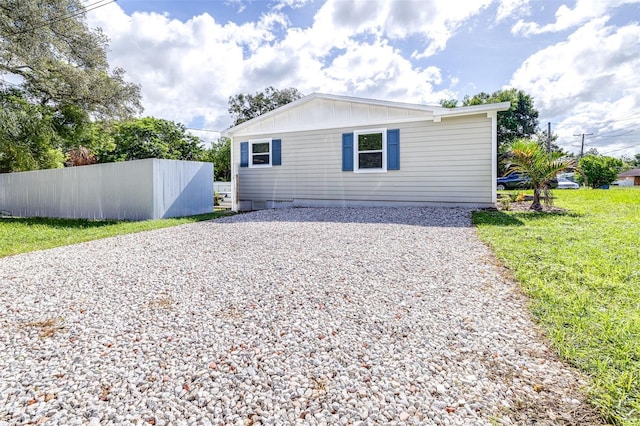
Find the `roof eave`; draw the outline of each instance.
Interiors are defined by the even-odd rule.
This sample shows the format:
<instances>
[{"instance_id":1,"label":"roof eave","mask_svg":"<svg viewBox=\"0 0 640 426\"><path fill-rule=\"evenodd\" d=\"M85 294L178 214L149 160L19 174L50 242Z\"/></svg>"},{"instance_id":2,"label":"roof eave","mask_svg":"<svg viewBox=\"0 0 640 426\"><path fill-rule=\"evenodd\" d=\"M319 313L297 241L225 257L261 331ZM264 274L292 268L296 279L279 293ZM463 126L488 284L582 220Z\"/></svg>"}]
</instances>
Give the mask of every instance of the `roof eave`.
<instances>
[{"instance_id":1,"label":"roof eave","mask_svg":"<svg viewBox=\"0 0 640 426\"><path fill-rule=\"evenodd\" d=\"M508 102L492 103L478 105L461 107L449 108L443 108L438 115L434 110L434 117L451 117L468 115L482 113L496 112L505 111L509 109L512 103Z\"/></svg>"},{"instance_id":2,"label":"roof eave","mask_svg":"<svg viewBox=\"0 0 640 426\"><path fill-rule=\"evenodd\" d=\"M446 108L435 106L424 105L381 100L338 95L334 95L315 92L311 94L261 115L225 130L220 134L223 136L231 135L261 120L267 119L272 116L289 110L298 106L309 102L315 99L322 99L352 102L366 103L372 105L385 106L410 109L421 111L427 111L431 112L435 115L442 111L446 110Z\"/></svg>"}]
</instances>

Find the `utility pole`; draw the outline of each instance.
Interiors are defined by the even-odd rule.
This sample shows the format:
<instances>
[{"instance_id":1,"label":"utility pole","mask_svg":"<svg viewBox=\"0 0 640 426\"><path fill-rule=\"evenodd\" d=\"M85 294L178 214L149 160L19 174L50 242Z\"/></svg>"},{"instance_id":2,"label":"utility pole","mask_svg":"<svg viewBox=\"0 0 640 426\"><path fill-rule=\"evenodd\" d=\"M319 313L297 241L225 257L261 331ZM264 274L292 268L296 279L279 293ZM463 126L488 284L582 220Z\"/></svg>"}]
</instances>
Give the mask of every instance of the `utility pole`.
<instances>
[{"instance_id":1,"label":"utility pole","mask_svg":"<svg viewBox=\"0 0 640 426\"><path fill-rule=\"evenodd\" d=\"M551 131L551 122L548 122L548 152L550 155L551 151L552 140Z\"/></svg>"},{"instance_id":2,"label":"utility pole","mask_svg":"<svg viewBox=\"0 0 640 426\"><path fill-rule=\"evenodd\" d=\"M582 138L580 156L580 160L583 156L584 150L584 146L585 136L590 136L594 134L592 133L587 133L589 134L582 133L580 134L574 134L574 136L581 136Z\"/></svg>"}]
</instances>

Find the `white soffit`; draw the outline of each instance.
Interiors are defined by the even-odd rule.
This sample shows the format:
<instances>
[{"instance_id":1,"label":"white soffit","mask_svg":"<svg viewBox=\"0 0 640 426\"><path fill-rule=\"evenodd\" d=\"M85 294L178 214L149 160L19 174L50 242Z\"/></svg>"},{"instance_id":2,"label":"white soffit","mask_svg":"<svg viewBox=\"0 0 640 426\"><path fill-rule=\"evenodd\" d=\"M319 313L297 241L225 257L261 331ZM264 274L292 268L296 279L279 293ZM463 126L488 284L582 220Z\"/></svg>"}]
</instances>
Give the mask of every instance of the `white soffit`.
<instances>
[{"instance_id":1,"label":"white soffit","mask_svg":"<svg viewBox=\"0 0 640 426\"><path fill-rule=\"evenodd\" d=\"M231 136L266 134L358 126L377 125L392 123L427 120L440 121L440 117L459 116L508 109L509 103L483 105L450 109L440 107L333 95L315 93L310 95L231 128L226 130L222 135Z\"/></svg>"}]
</instances>

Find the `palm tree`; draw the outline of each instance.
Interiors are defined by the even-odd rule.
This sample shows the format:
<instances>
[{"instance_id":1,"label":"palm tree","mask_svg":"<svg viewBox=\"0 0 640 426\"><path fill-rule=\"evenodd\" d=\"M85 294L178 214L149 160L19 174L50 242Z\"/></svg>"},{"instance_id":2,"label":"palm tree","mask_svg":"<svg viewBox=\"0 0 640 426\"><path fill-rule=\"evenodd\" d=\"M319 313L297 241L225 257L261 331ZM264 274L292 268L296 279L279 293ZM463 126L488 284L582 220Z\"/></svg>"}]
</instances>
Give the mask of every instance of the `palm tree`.
<instances>
[{"instance_id":1,"label":"palm tree","mask_svg":"<svg viewBox=\"0 0 640 426\"><path fill-rule=\"evenodd\" d=\"M537 211L542 211L542 206L540 200L542 194L545 204L552 205L551 190L551 182L555 179L557 174L566 170L575 170L577 167L575 160L571 158L565 157L562 153L554 152L549 153L544 151L540 144L535 141L527 139L518 139L511 144L508 159L507 169L509 173L519 173L529 177L534 190L533 201L530 209Z\"/></svg>"}]
</instances>

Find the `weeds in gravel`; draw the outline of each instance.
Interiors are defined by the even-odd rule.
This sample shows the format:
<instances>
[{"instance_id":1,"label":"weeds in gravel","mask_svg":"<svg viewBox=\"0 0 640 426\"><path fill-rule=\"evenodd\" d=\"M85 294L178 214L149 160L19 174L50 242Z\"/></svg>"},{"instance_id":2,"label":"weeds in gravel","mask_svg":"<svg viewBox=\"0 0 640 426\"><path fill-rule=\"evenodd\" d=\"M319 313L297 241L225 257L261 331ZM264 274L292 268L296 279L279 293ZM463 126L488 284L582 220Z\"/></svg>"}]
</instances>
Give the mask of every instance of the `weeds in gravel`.
<instances>
[{"instance_id":1,"label":"weeds in gravel","mask_svg":"<svg viewBox=\"0 0 640 426\"><path fill-rule=\"evenodd\" d=\"M171 298L167 297L163 297L163 298L156 299L149 301L149 307L154 308L169 309L173 307L175 303Z\"/></svg>"},{"instance_id":2,"label":"weeds in gravel","mask_svg":"<svg viewBox=\"0 0 640 426\"><path fill-rule=\"evenodd\" d=\"M26 328L35 328L39 329L39 334L40 338L53 337L57 331L64 328L63 319L59 318L53 318L39 321L24 323L26 324L21 325Z\"/></svg>"},{"instance_id":3,"label":"weeds in gravel","mask_svg":"<svg viewBox=\"0 0 640 426\"><path fill-rule=\"evenodd\" d=\"M640 423L640 189L617 188L608 190L557 191L557 205L569 211L563 214L524 212L476 212L473 219L481 238L493 247L498 257L514 274L532 300L532 310L560 355L572 364L588 374L591 380L590 400L601 412L606 421L622 425L636 425Z\"/></svg>"},{"instance_id":4,"label":"weeds in gravel","mask_svg":"<svg viewBox=\"0 0 640 426\"><path fill-rule=\"evenodd\" d=\"M112 236L168 227L189 223L213 219L230 214L225 211L218 211L212 213L187 217L133 222L135 221L94 220L74 219L0 217L0 257L88 241Z\"/></svg>"}]
</instances>

